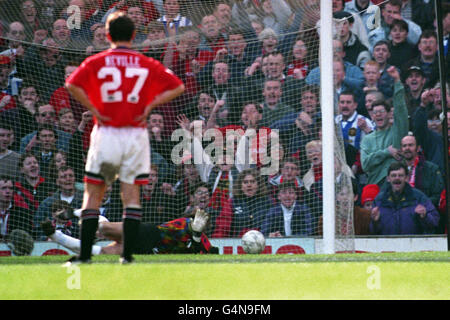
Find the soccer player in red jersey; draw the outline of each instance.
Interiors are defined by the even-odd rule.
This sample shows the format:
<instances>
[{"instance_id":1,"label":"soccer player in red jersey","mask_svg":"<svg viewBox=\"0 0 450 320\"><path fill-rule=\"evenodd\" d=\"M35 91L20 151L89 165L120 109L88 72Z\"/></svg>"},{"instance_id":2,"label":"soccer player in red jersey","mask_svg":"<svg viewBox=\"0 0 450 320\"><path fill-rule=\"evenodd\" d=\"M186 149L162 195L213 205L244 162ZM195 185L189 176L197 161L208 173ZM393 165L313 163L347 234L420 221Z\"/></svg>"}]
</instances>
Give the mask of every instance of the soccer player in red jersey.
<instances>
[{"instance_id":1,"label":"soccer player in red jersey","mask_svg":"<svg viewBox=\"0 0 450 320\"><path fill-rule=\"evenodd\" d=\"M108 16L106 26L107 38L111 44L111 48L88 58L66 79L66 87L73 97L93 113L95 124L91 136L91 140L85 167L85 190L82 209L81 242L80 256L73 258L73 262L82 263L90 261L92 247L98 224L99 209L107 185L112 183L118 177L121 183L121 188L123 207L123 225L124 245L120 260L123 264L131 262L133 249L142 214L140 199L140 185L147 183L150 170L150 151L146 120L152 109L161 104L166 103L184 93L184 84L172 72L156 61L130 49L136 32L133 22L125 13L115 12Z\"/></svg>"}]
</instances>

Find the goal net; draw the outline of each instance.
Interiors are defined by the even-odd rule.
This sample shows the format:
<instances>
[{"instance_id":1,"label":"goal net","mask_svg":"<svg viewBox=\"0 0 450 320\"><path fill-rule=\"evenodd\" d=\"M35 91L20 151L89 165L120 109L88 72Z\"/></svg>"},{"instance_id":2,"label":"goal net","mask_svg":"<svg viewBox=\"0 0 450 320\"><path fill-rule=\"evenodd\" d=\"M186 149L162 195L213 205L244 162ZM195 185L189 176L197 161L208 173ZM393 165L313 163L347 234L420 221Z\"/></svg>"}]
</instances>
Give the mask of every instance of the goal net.
<instances>
[{"instance_id":1,"label":"goal net","mask_svg":"<svg viewBox=\"0 0 450 320\"><path fill-rule=\"evenodd\" d=\"M65 200L74 209L80 208L82 202L84 166L93 124L92 116L80 103L73 99L64 87L65 78L77 68L84 59L109 47L105 31L107 14L119 10L127 12L136 25L134 49L161 62L184 81L187 90L179 98L154 110L148 120L152 167L149 184L142 188L143 222L159 224L180 217L192 215L196 207L210 211L210 223L206 233L212 239L237 238L250 229L260 229L268 239L282 237L321 238L323 222L323 189L331 187L323 184L322 158L335 157L335 251L354 251L354 229L353 225L354 191L352 182L358 169L359 152L352 129L343 137L340 121L334 125L334 154L322 154L322 129L321 104L334 104L335 116L339 115L338 98L343 86L339 83L330 101L320 101L320 75L322 70L335 70L334 79L339 65L345 68L337 38L347 17L335 18L334 65L321 64L319 57L320 17L320 0L247 0L241 1L125 0L5 0L0 2L0 162L0 187L13 183L13 195L1 196L14 204L14 216L2 220L1 237L5 236L15 228L27 231L38 241L47 240L39 225L45 219L55 219L55 213ZM122 208L118 181L108 188L100 212L112 222L122 220ZM79 237L78 220L56 220L57 227L75 237ZM364 25L359 25L361 34L367 35ZM356 69L361 61L355 61Z\"/></svg>"}]
</instances>

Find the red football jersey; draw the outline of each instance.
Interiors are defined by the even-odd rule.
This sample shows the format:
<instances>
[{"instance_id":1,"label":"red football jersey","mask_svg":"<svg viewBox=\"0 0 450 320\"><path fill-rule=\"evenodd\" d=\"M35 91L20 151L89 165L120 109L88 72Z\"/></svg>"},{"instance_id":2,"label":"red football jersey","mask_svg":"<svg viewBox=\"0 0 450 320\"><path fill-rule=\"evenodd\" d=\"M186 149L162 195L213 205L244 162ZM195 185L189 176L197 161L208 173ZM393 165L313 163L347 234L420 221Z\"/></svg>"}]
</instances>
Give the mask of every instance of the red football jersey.
<instances>
[{"instance_id":1,"label":"red football jersey","mask_svg":"<svg viewBox=\"0 0 450 320\"><path fill-rule=\"evenodd\" d=\"M126 48L117 48L104 51L88 58L69 76L65 82L82 88L87 94L91 102L102 115L110 117L110 121L104 122L104 125L119 127L130 126L137 127L146 125L136 121L135 118L143 114L145 109L156 96L167 90L174 89L182 84L182 81L158 61Z\"/></svg>"}]
</instances>

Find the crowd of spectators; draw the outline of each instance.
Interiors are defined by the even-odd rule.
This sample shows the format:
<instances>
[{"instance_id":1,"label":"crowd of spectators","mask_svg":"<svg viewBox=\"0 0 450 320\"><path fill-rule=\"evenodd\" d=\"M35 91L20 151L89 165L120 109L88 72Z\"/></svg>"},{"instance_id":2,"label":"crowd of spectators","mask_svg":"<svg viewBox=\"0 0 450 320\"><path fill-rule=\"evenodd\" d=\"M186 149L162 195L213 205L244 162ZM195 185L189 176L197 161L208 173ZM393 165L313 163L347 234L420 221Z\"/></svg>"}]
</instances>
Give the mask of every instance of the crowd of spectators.
<instances>
[{"instance_id":1,"label":"crowd of spectators","mask_svg":"<svg viewBox=\"0 0 450 320\"><path fill-rule=\"evenodd\" d=\"M0 0L0 238L5 238L15 227L27 231L37 240L46 240L39 225L65 202L75 210L81 208L85 159L93 123L92 115L70 96L64 86L64 81L85 58L108 48L104 23L108 14L118 10L126 12L136 24L135 50L158 60L183 80L186 92L174 101L153 111L148 120L152 166L149 185L142 187L143 221L157 223L192 214L197 207L207 210L211 217L207 234L212 237L238 237L250 229L259 229L268 237L320 235L322 222L322 162L319 45L319 0L247 0L241 1L148 0ZM336 182L348 175L352 183L338 192L336 208L353 210L356 235L440 234L446 232L445 165L446 152L443 147L441 86L447 86L447 103L450 107L449 78L440 83L438 48L434 1L416 0L333 0L334 31L333 50L334 93L337 135L342 136L345 158L335 158ZM114 183L106 193L101 212L111 221L121 221L120 195ZM444 0L443 21L445 62L449 61L450 10ZM57 222L58 228L78 238L78 220ZM179 154L179 141L171 138L176 131L189 142ZM204 136L208 129L217 129L214 144ZM266 170L275 160L280 162L275 171Z\"/></svg>"}]
</instances>

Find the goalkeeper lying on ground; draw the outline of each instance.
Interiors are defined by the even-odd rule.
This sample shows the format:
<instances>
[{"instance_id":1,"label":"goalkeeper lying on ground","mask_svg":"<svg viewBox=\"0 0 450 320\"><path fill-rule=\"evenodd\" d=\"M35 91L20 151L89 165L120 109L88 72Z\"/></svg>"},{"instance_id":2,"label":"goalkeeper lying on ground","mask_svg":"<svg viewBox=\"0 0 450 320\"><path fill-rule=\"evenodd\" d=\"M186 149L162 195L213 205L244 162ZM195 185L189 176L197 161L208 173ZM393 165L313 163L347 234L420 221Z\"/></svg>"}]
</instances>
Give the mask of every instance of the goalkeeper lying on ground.
<instances>
[{"instance_id":1,"label":"goalkeeper lying on ground","mask_svg":"<svg viewBox=\"0 0 450 320\"><path fill-rule=\"evenodd\" d=\"M179 218L160 225L155 225L148 223L141 223L139 229L137 242L133 253L138 254L179 253L218 253L218 248L212 246L207 237L203 232L208 222L209 216L204 210L197 210L194 218ZM98 227L99 237L114 241L112 243L103 247L95 244L92 248L92 255L109 254L114 254L121 255L123 247L123 233L122 222L110 222L104 217L100 215ZM56 229L56 224L49 219L41 223L41 227L45 235L55 242L77 253L80 251L80 240L69 236ZM67 220L72 219L74 212L68 207L57 212L56 216L57 220Z\"/></svg>"}]
</instances>

